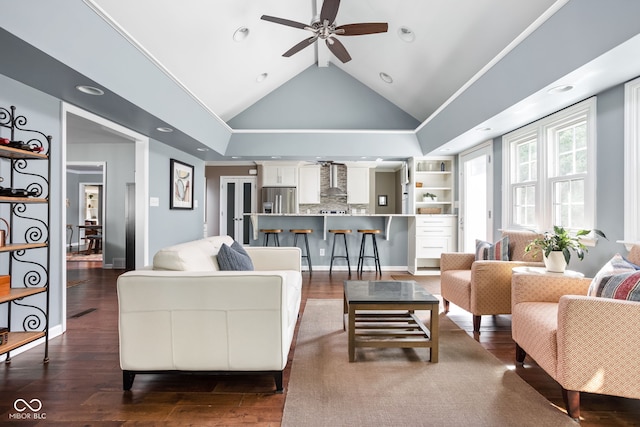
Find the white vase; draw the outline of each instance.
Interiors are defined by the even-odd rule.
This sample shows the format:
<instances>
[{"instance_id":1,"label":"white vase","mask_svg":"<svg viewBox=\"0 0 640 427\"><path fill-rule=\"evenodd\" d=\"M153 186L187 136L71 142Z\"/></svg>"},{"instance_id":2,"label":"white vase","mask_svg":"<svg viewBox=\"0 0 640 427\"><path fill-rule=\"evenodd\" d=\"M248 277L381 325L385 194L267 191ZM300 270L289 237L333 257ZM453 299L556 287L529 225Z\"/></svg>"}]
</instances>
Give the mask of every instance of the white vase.
<instances>
[{"instance_id":1,"label":"white vase","mask_svg":"<svg viewBox=\"0 0 640 427\"><path fill-rule=\"evenodd\" d=\"M562 273L565 271L567 264L562 251L552 251L548 257L544 255L544 260L545 266L547 271L551 272Z\"/></svg>"}]
</instances>

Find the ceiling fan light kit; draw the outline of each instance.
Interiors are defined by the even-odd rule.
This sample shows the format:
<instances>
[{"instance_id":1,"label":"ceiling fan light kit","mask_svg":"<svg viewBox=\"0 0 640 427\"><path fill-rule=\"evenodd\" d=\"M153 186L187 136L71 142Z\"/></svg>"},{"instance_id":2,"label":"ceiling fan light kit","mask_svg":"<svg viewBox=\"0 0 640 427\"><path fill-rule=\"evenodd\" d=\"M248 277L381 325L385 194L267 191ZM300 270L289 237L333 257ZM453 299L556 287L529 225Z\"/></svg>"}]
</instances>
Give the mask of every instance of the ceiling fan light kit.
<instances>
[{"instance_id":1,"label":"ceiling fan light kit","mask_svg":"<svg viewBox=\"0 0 640 427\"><path fill-rule=\"evenodd\" d=\"M337 26L335 22L341 0L324 0L319 19L314 20L310 25L282 18L275 17L267 15L262 15L261 19L263 20L312 32L312 36L298 43L284 53L283 57L289 57L314 43L319 39L324 40L328 48L341 62L346 63L352 59L345 47L335 36L352 36L363 35L388 32L388 23L360 23Z\"/></svg>"}]
</instances>

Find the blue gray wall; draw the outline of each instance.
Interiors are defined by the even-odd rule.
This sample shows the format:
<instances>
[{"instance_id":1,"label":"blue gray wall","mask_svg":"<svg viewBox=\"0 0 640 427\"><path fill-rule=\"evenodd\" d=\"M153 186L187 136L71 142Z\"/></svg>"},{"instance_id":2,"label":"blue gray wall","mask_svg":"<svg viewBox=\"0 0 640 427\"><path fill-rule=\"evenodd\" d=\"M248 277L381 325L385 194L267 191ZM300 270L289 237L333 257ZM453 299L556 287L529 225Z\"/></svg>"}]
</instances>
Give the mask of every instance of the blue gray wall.
<instances>
[{"instance_id":1,"label":"blue gray wall","mask_svg":"<svg viewBox=\"0 0 640 427\"><path fill-rule=\"evenodd\" d=\"M420 124L417 120L363 84L335 66L319 67L314 64L285 84L254 104L232 119L227 123L234 129L326 129L413 130Z\"/></svg>"},{"instance_id":2,"label":"blue gray wall","mask_svg":"<svg viewBox=\"0 0 640 427\"><path fill-rule=\"evenodd\" d=\"M204 209L205 193L204 162L190 155L170 147L152 139L149 145L149 196L159 198L159 206L155 207L149 206L149 253L150 259L161 248L174 244L204 238ZM194 210L171 210L169 201L170 191L170 159L175 159L187 164L194 166Z\"/></svg>"}]
</instances>

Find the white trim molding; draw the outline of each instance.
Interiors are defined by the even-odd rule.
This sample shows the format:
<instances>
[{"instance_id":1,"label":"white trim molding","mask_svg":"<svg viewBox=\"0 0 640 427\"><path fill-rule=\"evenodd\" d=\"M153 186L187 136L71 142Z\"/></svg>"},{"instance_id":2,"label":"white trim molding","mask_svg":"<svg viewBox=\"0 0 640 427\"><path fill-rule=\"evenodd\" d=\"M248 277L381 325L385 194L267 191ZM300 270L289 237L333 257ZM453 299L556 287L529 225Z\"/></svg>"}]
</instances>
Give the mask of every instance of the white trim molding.
<instances>
[{"instance_id":1,"label":"white trim molding","mask_svg":"<svg viewBox=\"0 0 640 427\"><path fill-rule=\"evenodd\" d=\"M640 166L640 150L638 146L640 143L640 77L634 80L625 84L624 141L624 241L629 242L635 242L640 241L640 222L639 218L640 208L640 176L638 169Z\"/></svg>"}]
</instances>

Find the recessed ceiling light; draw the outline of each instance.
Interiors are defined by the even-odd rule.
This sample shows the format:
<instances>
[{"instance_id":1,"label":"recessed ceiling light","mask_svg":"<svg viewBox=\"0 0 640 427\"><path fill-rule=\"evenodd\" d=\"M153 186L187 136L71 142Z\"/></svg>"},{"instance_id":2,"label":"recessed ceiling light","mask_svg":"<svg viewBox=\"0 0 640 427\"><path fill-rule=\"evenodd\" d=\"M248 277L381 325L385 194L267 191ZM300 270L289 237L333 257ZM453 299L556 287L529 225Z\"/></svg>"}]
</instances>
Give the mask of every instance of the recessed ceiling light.
<instances>
[{"instance_id":1,"label":"recessed ceiling light","mask_svg":"<svg viewBox=\"0 0 640 427\"><path fill-rule=\"evenodd\" d=\"M247 38L250 32L250 30L246 27L239 27L233 34L233 40L237 42L241 42Z\"/></svg>"},{"instance_id":2,"label":"recessed ceiling light","mask_svg":"<svg viewBox=\"0 0 640 427\"><path fill-rule=\"evenodd\" d=\"M386 83L390 84L393 83L393 80L391 76L386 73L382 72L380 72L379 75L382 80Z\"/></svg>"},{"instance_id":3,"label":"recessed ceiling light","mask_svg":"<svg viewBox=\"0 0 640 427\"><path fill-rule=\"evenodd\" d=\"M161 132L168 133L173 132L173 129L168 127L158 127L155 129Z\"/></svg>"},{"instance_id":4,"label":"recessed ceiling light","mask_svg":"<svg viewBox=\"0 0 640 427\"><path fill-rule=\"evenodd\" d=\"M256 79L257 82L262 82L268 77L268 73L263 73L259 75L258 75Z\"/></svg>"},{"instance_id":5,"label":"recessed ceiling light","mask_svg":"<svg viewBox=\"0 0 640 427\"><path fill-rule=\"evenodd\" d=\"M280 156L271 156L271 159L279 159L282 157Z\"/></svg>"},{"instance_id":6,"label":"recessed ceiling light","mask_svg":"<svg viewBox=\"0 0 640 427\"><path fill-rule=\"evenodd\" d=\"M398 35L400 39L406 42L413 42L415 39L415 34L410 28L403 26L398 29Z\"/></svg>"},{"instance_id":7,"label":"recessed ceiling light","mask_svg":"<svg viewBox=\"0 0 640 427\"><path fill-rule=\"evenodd\" d=\"M561 86L557 86L550 89L548 91L549 94L555 94L567 92L573 89L574 87L571 85L559 85Z\"/></svg>"},{"instance_id":8,"label":"recessed ceiling light","mask_svg":"<svg viewBox=\"0 0 640 427\"><path fill-rule=\"evenodd\" d=\"M233 156L230 158L235 159L239 159L242 157L240 156Z\"/></svg>"},{"instance_id":9,"label":"recessed ceiling light","mask_svg":"<svg viewBox=\"0 0 640 427\"><path fill-rule=\"evenodd\" d=\"M97 96L105 95L103 90L96 87L85 85L77 85L76 88L77 90L86 94Z\"/></svg>"},{"instance_id":10,"label":"recessed ceiling light","mask_svg":"<svg viewBox=\"0 0 640 427\"><path fill-rule=\"evenodd\" d=\"M206 148L200 147L196 149L198 150L196 151L200 151L203 152L210 151Z\"/></svg>"}]
</instances>

